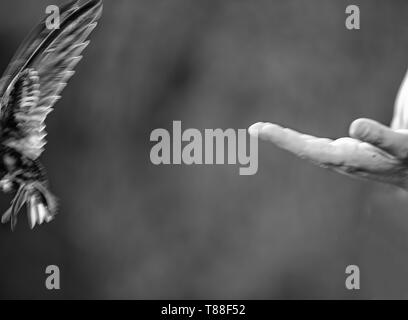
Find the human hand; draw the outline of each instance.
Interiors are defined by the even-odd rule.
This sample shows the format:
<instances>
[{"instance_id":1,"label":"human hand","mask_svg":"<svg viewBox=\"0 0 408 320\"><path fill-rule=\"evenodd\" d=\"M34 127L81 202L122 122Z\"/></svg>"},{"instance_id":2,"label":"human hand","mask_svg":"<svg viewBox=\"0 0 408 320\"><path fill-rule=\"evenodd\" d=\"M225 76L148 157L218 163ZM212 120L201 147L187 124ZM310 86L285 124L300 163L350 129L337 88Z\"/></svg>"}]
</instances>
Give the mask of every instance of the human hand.
<instances>
[{"instance_id":1,"label":"human hand","mask_svg":"<svg viewBox=\"0 0 408 320\"><path fill-rule=\"evenodd\" d=\"M395 102L393 119L389 128L373 120L361 118L356 120L350 125L349 136L334 140L306 135L275 124L259 122L251 126L248 131L251 135L270 142L300 157L308 160L322 167L328 168L350 176L378 181L394 185L404 189L408 191L408 71L401 85Z\"/></svg>"},{"instance_id":2,"label":"human hand","mask_svg":"<svg viewBox=\"0 0 408 320\"><path fill-rule=\"evenodd\" d=\"M257 136L263 140L271 142L281 148L293 153L301 158L306 159L322 167L331 169L346 175L379 181L398 186L408 190L408 130L399 129L394 130L370 119L358 119L351 124L349 132L350 136L334 140L307 135L275 124L259 122L249 127L249 133L253 136Z\"/></svg>"}]
</instances>

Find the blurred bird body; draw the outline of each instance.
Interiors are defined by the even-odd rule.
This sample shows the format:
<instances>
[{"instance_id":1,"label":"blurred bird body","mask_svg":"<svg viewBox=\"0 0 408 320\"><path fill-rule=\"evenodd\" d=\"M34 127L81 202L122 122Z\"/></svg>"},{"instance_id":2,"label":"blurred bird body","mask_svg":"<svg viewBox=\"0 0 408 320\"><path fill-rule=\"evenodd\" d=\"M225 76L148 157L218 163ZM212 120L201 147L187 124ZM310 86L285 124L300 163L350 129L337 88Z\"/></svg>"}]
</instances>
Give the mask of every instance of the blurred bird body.
<instances>
[{"instance_id":1,"label":"blurred bird body","mask_svg":"<svg viewBox=\"0 0 408 320\"><path fill-rule=\"evenodd\" d=\"M57 201L48 188L48 181L43 167L38 159L44 149L46 132L44 122L68 81L74 73L73 69L82 58L81 53L89 43L86 39L95 27L102 11L102 5L101 0L91 0L83 4L78 1L71 2L60 9L61 24L59 29L50 30L46 28L45 19L36 27L20 47L0 81L0 187L3 192L16 192L11 205L1 219L2 223L11 222L11 229L15 227L17 220L17 215L21 208L26 204L29 223L31 228L38 224L51 221L56 213Z\"/></svg>"}]
</instances>

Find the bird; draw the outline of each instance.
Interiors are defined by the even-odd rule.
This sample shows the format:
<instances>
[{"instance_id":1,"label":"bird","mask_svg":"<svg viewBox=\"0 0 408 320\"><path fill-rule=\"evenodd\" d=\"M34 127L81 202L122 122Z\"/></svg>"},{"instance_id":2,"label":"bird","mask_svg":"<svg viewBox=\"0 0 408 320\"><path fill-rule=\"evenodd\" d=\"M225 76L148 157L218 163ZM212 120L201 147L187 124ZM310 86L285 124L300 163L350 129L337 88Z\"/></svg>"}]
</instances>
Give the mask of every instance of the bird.
<instances>
[{"instance_id":1,"label":"bird","mask_svg":"<svg viewBox=\"0 0 408 320\"><path fill-rule=\"evenodd\" d=\"M57 212L57 199L50 191L48 179L45 169L39 160L46 143L45 120L47 116L53 109L69 79L73 76L75 67L82 58L82 53L89 43L88 37L95 28L102 13L103 5L101 0L90 0L86 2L76 0L59 7L60 22L58 27L50 29L46 17L32 30L17 50L11 61L0 80L0 189L5 193L15 193L10 206L2 216L1 223L10 223L12 231L16 227L18 214L24 205L26 206L29 225L32 230L37 225L52 221Z\"/></svg>"}]
</instances>

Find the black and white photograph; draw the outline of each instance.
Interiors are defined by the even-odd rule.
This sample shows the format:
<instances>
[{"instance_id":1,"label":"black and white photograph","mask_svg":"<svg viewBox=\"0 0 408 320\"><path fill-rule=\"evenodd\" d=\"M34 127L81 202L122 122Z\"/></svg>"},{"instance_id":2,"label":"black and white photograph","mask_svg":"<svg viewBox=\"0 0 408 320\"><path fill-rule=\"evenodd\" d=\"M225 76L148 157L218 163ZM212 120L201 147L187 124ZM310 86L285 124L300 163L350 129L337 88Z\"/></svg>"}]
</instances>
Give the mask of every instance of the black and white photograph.
<instances>
[{"instance_id":1,"label":"black and white photograph","mask_svg":"<svg viewBox=\"0 0 408 320\"><path fill-rule=\"evenodd\" d=\"M241 317L250 314L250 301L293 300L408 300L408 1L399 0L108 0L0 0L0 300L152 300L160 302L150 313L162 319Z\"/></svg>"}]
</instances>

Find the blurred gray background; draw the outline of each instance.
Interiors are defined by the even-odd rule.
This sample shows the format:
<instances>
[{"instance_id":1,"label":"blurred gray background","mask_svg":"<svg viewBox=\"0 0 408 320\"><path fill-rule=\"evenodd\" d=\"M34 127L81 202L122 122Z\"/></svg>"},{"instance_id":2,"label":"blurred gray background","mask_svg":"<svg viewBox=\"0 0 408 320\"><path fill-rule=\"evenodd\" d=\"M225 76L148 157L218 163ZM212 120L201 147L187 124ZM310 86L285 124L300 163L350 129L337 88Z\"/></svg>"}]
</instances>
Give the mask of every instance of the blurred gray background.
<instances>
[{"instance_id":1,"label":"blurred gray background","mask_svg":"<svg viewBox=\"0 0 408 320\"><path fill-rule=\"evenodd\" d=\"M171 130L172 120L181 120L184 128L245 128L257 121L275 122L317 135L335 137L347 135L349 122L358 117L370 117L387 124L391 119L394 99L408 64L408 1L289 0L202 0L105 0L104 13L75 75L48 120L49 144L41 159L47 168L53 192L60 198L60 212L55 221L30 231L25 216L21 216L16 232L12 233L8 225L0 227L0 298L115 298L136 299L159 298L255 298L259 299L292 298L408 298L408 197L386 187L354 180L317 168L267 144L259 144L259 170L255 176L238 176L238 165L188 166L154 166L150 161L150 132L159 127ZM46 5L64 3L60 1L1 0L0 9L0 67L4 70L19 43L44 14ZM356 263L361 269L361 290L352 292L345 290L345 267ZM345 7L350 4L359 4L361 12L361 31L350 31L345 28ZM61 291L48 291L45 287L45 267L51 264L59 265L61 272ZM0 210L5 212L11 198L8 194L0 196Z\"/></svg>"}]
</instances>

